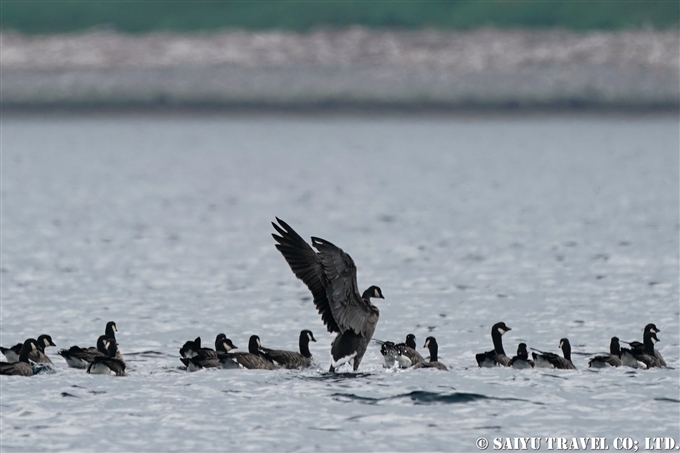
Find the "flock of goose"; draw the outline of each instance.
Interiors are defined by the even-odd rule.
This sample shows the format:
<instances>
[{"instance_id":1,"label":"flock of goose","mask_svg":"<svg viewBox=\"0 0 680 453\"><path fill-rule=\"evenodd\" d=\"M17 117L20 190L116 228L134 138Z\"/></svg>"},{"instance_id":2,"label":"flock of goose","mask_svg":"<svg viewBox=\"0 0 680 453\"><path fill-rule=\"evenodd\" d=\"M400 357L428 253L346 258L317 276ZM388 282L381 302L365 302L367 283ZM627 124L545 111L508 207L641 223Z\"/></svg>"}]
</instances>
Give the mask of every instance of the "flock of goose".
<instances>
[{"instance_id":1,"label":"flock of goose","mask_svg":"<svg viewBox=\"0 0 680 453\"><path fill-rule=\"evenodd\" d=\"M350 256L333 244L321 238L313 237L311 246L285 222L277 218L278 223L272 223L277 234L272 234L276 245L293 272L310 290L316 308L328 331L337 334L331 345L331 373L344 364L352 363L353 371L357 370L371 340L379 318L379 310L370 300L384 298L380 288L372 285L361 294L358 289L355 264ZM308 342L315 340L311 330L302 330L299 339L299 352L265 348L256 334L250 337L247 352L233 352L238 347L223 333L217 335L214 349L202 346L200 337L186 342L179 351L181 361L189 371L218 367L229 369L240 368L254 369L303 368L313 364ZM538 367L566 369L575 369L571 356L571 347L567 337L560 340L559 347L563 352L563 356L534 349L530 360L526 343L518 344L517 355L511 358L505 355L501 337L512 329L503 322L492 325L491 334L494 350L475 355L479 367L502 366L523 369ZM70 367L86 369L91 374L125 375L125 363L115 336L117 329L114 321L106 324L104 335L99 337L95 347L73 346L58 352ZM610 355L592 357L588 365L595 368L625 366L637 368L665 367L666 363L654 347L659 329L652 323L644 328L643 342L625 342L631 348L621 348L618 337L611 338ZM438 358L438 344L434 337L427 337L424 346L431 353L428 362L417 352L415 335L408 334L404 343L373 340L380 344L385 367L449 369ZM0 362L0 374L30 376L34 374L36 364L53 365L44 351L46 347L56 346L49 335L40 335L37 340L31 338L10 348L0 348L8 362Z\"/></svg>"}]
</instances>

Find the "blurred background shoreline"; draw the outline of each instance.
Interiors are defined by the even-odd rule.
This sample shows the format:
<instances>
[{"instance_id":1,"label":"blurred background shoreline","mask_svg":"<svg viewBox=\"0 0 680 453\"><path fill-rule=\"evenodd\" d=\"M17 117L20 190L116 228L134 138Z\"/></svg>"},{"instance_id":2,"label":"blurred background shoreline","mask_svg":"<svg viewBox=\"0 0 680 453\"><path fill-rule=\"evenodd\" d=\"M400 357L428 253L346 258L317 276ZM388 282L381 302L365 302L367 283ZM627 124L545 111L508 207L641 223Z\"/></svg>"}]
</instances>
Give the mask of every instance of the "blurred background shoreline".
<instances>
[{"instance_id":1,"label":"blurred background shoreline","mask_svg":"<svg viewBox=\"0 0 680 453\"><path fill-rule=\"evenodd\" d=\"M595 111L676 112L680 95L680 42L677 30L570 31L564 30L505 30L490 28L461 31L435 30L377 30L355 26L340 30L318 30L302 33L286 31L237 31L194 34L162 32L131 34L98 30L67 34L36 35L2 32L2 103L4 113L64 111L161 112L165 110L215 112L402 112L432 112Z\"/></svg>"},{"instance_id":2,"label":"blurred background shoreline","mask_svg":"<svg viewBox=\"0 0 680 453\"><path fill-rule=\"evenodd\" d=\"M631 1L617 0L582 2L558 0L532 1L318 1L129 1L96 1L4 2L0 19L1 89L3 112L47 113L52 112L134 112L323 113L475 113L488 114L514 112L677 112L680 105L680 3L672 1Z\"/></svg>"}]
</instances>

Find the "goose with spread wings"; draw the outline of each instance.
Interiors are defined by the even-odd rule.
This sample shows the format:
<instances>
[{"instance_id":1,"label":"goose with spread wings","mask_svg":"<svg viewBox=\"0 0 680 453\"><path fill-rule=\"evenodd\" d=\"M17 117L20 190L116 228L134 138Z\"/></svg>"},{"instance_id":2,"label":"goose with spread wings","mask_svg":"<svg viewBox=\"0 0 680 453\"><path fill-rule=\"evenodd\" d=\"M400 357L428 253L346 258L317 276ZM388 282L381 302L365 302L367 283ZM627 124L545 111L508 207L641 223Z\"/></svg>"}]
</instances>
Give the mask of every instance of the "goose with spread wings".
<instances>
[{"instance_id":1,"label":"goose with spread wings","mask_svg":"<svg viewBox=\"0 0 680 453\"><path fill-rule=\"evenodd\" d=\"M358 291L355 265L351 257L332 243L317 237L312 237L312 245L317 251L313 250L309 244L285 222L277 217L278 224L272 223L278 234L272 234L277 243L276 247L282 254L296 276L306 284L313 296L315 306L329 332L338 334L332 343L330 372L334 372L336 367L353 360L353 370L357 370L375 330L379 316L379 309L370 302L370 298L384 298L380 287L372 286L362 293Z\"/></svg>"}]
</instances>

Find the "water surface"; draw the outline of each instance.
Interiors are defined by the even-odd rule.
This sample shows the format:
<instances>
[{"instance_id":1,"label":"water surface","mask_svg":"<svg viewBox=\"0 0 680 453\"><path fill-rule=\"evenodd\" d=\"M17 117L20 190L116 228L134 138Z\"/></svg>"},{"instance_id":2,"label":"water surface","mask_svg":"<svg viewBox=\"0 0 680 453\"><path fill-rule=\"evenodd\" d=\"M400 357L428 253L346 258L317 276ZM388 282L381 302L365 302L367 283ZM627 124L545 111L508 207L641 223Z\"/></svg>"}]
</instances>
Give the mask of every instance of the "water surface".
<instances>
[{"instance_id":1,"label":"water surface","mask_svg":"<svg viewBox=\"0 0 680 453\"><path fill-rule=\"evenodd\" d=\"M117 321L119 346L128 359L128 377L91 376L67 366L51 348L56 373L27 378L1 377L2 450L135 451L470 451L478 437L568 436L629 437L678 436L679 413L678 198L678 123L676 117L421 118L123 117L5 118L2 124L2 300L0 344L5 346L49 332L59 347L93 345L108 320ZM437 337L441 359L452 371L383 370L377 345L369 348L358 374L327 375L330 340L304 286L294 276L273 245L271 222L277 215L305 236L319 236L340 245L357 262L359 286L379 285L385 294L375 338L399 340L414 332L420 348L429 334ZM265 346L296 349L299 330L309 328L319 341L311 345L319 367L303 371L183 371L176 352L184 341L200 335L208 345L222 331L244 350L249 336L257 333ZM490 326L501 319L513 329L503 338L509 355L522 340L530 346L555 352L562 336L571 339L577 371L477 369L474 354L491 349ZM608 350L609 339L640 340L645 323L654 321L661 330L659 348L671 368L644 372L629 369L587 370L587 357Z\"/></svg>"}]
</instances>

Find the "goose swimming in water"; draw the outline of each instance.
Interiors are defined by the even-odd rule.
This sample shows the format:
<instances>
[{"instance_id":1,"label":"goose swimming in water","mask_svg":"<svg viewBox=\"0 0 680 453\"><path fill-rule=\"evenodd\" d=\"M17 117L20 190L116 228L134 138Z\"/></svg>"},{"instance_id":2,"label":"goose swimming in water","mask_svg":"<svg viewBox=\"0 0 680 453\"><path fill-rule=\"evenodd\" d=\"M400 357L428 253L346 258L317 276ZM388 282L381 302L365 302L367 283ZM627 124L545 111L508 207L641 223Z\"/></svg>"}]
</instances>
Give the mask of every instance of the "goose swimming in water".
<instances>
[{"instance_id":1,"label":"goose swimming in water","mask_svg":"<svg viewBox=\"0 0 680 453\"><path fill-rule=\"evenodd\" d=\"M415 364L413 368L415 369L426 368L435 368L440 370L447 371L448 367L444 364L438 361L438 346L437 342L435 338L430 336L426 339L424 347L430 350L430 361L428 362L425 361Z\"/></svg>"},{"instance_id":2,"label":"goose swimming in water","mask_svg":"<svg viewBox=\"0 0 680 453\"><path fill-rule=\"evenodd\" d=\"M86 348L84 349L77 346L73 346L68 349L69 350L63 349L57 353L64 358L69 367L83 369L87 369L94 359L94 358L99 356L104 357L108 355L108 347L104 340L108 338L105 334L98 338L96 348Z\"/></svg>"},{"instance_id":3,"label":"goose swimming in water","mask_svg":"<svg viewBox=\"0 0 680 453\"><path fill-rule=\"evenodd\" d=\"M629 345L631 349L621 348L621 354L622 364L629 367L646 369L647 365L643 362L637 360L631 352L633 350L644 350L644 342L635 341L630 342L622 341ZM648 323L643 330L643 341L646 335L651 332L655 334L661 331L657 328L654 323ZM662 366L666 366L665 362L658 351L654 348L654 355Z\"/></svg>"},{"instance_id":4,"label":"goose swimming in water","mask_svg":"<svg viewBox=\"0 0 680 453\"><path fill-rule=\"evenodd\" d=\"M34 373L33 368L29 362L29 356L31 352L37 350L38 346L35 339L26 339L24 342L20 351L18 361L8 362L0 362L0 375L32 376Z\"/></svg>"},{"instance_id":5,"label":"goose swimming in water","mask_svg":"<svg viewBox=\"0 0 680 453\"><path fill-rule=\"evenodd\" d=\"M510 362L509 366L515 369L527 369L534 368L535 364L533 360L529 359L527 347L526 343L519 343L517 350L517 355L512 358Z\"/></svg>"},{"instance_id":6,"label":"goose swimming in water","mask_svg":"<svg viewBox=\"0 0 680 453\"><path fill-rule=\"evenodd\" d=\"M358 289L356 274L356 267L351 257L335 245L323 239L312 237L312 244L319 252L315 252L309 244L285 222L277 218L279 225L271 223L278 234L271 234L277 243L276 247L282 254L296 276L305 283L313 295L314 303L329 332L338 332L331 346L331 361L330 372L334 372L337 367L353 360L353 371L357 370L375 330L379 317L379 309L371 303L370 298L384 298L381 289L376 286L371 286L361 294Z\"/></svg>"},{"instance_id":7,"label":"goose swimming in water","mask_svg":"<svg viewBox=\"0 0 680 453\"><path fill-rule=\"evenodd\" d=\"M264 348L260 349L272 359L274 363L283 368L292 369L308 367L312 365L312 355L309 349L309 341L316 342L315 338L310 330L301 330L299 338L299 348L300 352L281 350L275 350Z\"/></svg>"},{"instance_id":8,"label":"goose swimming in water","mask_svg":"<svg viewBox=\"0 0 680 453\"><path fill-rule=\"evenodd\" d=\"M605 355L595 356L589 360L589 367L595 368L618 367L622 365L621 354L621 350L619 341L619 337L612 337L610 343L610 355Z\"/></svg>"},{"instance_id":9,"label":"goose swimming in water","mask_svg":"<svg viewBox=\"0 0 680 453\"><path fill-rule=\"evenodd\" d=\"M659 340L656 335L652 330L645 332L644 337L643 345L636 344L632 349L622 348L621 360L624 365L636 368L666 367L665 363L666 362L656 356L654 346Z\"/></svg>"},{"instance_id":10,"label":"goose swimming in water","mask_svg":"<svg viewBox=\"0 0 680 453\"><path fill-rule=\"evenodd\" d=\"M416 350L415 335L411 334L408 334L405 342L396 344L390 341L381 342L381 355L382 353L385 368L392 368L396 365L400 368L408 368L424 361L423 357Z\"/></svg>"},{"instance_id":11,"label":"goose swimming in water","mask_svg":"<svg viewBox=\"0 0 680 453\"><path fill-rule=\"evenodd\" d=\"M121 376L125 376L125 370L126 366L125 362L117 358L116 359L117 345L115 339L105 336L101 336L98 340L98 345L102 345L107 354L94 356L92 362L88 365L87 372L89 374L97 374Z\"/></svg>"},{"instance_id":12,"label":"goose swimming in water","mask_svg":"<svg viewBox=\"0 0 680 453\"><path fill-rule=\"evenodd\" d=\"M566 338L560 339L559 348L563 350L564 358L556 354L548 352L543 352L533 348L531 348L541 354L531 353L537 367L542 368L572 369L576 369L571 360L571 348L569 340Z\"/></svg>"},{"instance_id":13,"label":"goose swimming in water","mask_svg":"<svg viewBox=\"0 0 680 453\"><path fill-rule=\"evenodd\" d=\"M82 348L78 346L72 346L69 350L63 349L58 352L66 361L69 367L80 368L84 369L88 367L94 356L107 354L106 349L103 352L98 343L97 346L93 347ZM117 331L116 322L110 321L106 324L104 337L112 339L116 344L116 358L124 362L124 360L117 343L115 335Z\"/></svg>"},{"instance_id":14,"label":"goose swimming in water","mask_svg":"<svg viewBox=\"0 0 680 453\"><path fill-rule=\"evenodd\" d=\"M222 368L229 369L241 368L252 369L261 369L272 370L277 368L272 359L267 354L262 351L260 339L257 335L252 335L249 340L248 352L242 352L219 354L218 358Z\"/></svg>"},{"instance_id":15,"label":"goose swimming in water","mask_svg":"<svg viewBox=\"0 0 680 453\"><path fill-rule=\"evenodd\" d=\"M493 350L487 352L476 354L476 360L479 367L509 366L510 362L510 358L505 355L502 342L502 335L511 330L513 330L510 327L506 326L504 322L498 322L491 327L491 335L494 348Z\"/></svg>"},{"instance_id":16,"label":"goose swimming in water","mask_svg":"<svg viewBox=\"0 0 680 453\"><path fill-rule=\"evenodd\" d=\"M56 346L53 341L50 335L44 334L39 336L36 342L37 349L32 351L29 355L29 360L38 363L53 365L52 361L49 358L44 352L45 348L51 346ZM7 358L7 362L15 362L19 361L19 355L24 343L19 343L9 348L0 347L0 351Z\"/></svg>"},{"instance_id":17,"label":"goose swimming in water","mask_svg":"<svg viewBox=\"0 0 680 453\"><path fill-rule=\"evenodd\" d=\"M201 340L199 336L193 341L187 341L179 351L181 356L180 360L186 366L188 371L197 371L204 368L220 367L220 355L225 354L232 350L237 348L230 339L227 338L225 334L221 333L216 336L215 343L215 350L201 347Z\"/></svg>"}]
</instances>

